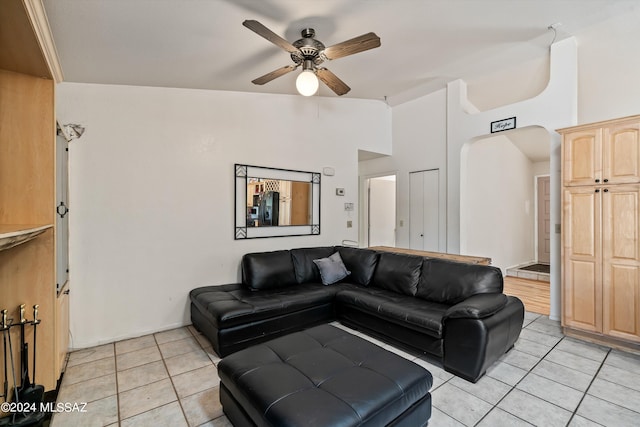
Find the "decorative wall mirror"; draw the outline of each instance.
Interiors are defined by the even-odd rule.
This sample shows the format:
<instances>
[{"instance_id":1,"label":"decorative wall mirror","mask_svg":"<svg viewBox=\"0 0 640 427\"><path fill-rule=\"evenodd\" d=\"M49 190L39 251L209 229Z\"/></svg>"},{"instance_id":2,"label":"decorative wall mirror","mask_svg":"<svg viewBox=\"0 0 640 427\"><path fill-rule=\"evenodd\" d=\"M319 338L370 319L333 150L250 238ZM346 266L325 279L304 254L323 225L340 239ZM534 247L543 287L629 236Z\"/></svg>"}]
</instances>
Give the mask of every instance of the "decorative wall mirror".
<instances>
[{"instance_id":1,"label":"decorative wall mirror","mask_svg":"<svg viewBox=\"0 0 640 427\"><path fill-rule=\"evenodd\" d=\"M321 173L281 169L239 164L235 164L235 223L234 234L236 240L254 238L277 237L320 234L320 185Z\"/></svg>"}]
</instances>

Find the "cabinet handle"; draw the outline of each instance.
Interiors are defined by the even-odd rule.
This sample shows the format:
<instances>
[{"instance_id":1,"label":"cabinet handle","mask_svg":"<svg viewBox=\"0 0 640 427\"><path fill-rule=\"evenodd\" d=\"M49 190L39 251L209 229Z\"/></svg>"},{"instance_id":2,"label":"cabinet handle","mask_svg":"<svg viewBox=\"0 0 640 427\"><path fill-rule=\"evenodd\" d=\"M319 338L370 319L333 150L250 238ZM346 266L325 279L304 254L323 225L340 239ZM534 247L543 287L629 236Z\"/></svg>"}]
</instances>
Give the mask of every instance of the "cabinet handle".
<instances>
[{"instance_id":1,"label":"cabinet handle","mask_svg":"<svg viewBox=\"0 0 640 427\"><path fill-rule=\"evenodd\" d=\"M602 191L606 192L610 191L606 188Z\"/></svg>"},{"instance_id":2,"label":"cabinet handle","mask_svg":"<svg viewBox=\"0 0 640 427\"><path fill-rule=\"evenodd\" d=\"M56 207L56 211L58 215L62 218L66 217L65 216L69 211L69 210L64 203L64 202L61 201L59 205Z\"/></svg>"},{"instance_id":3,"label":"cabinet handle","mask_svg":"<svg viewBox=\"0 0 640 427\"><path fill-rule=\"evenodd\" d=\"M595 179L595 183L599 183L600 181L600 179Z\"/></svg>"},{"instance_id":4,"label":"cabinet handle","mask_svg":"<svg viewBox=\"0 0 640 427\"><path fill-rule=\"evenodd\" d=\"M606 183L610 181L608 179L604 179L603 182Z\"/></svg>"},{"instance_id":5,"label":"cabinet handle","mask_svg":"<svg viewBox=\"0 0 640 427\"><path fill-rule=\"evenodd\" d=\"M595 189L595 193L599 193L601 191L599 189Z\"/></svg>"}]
</instances>

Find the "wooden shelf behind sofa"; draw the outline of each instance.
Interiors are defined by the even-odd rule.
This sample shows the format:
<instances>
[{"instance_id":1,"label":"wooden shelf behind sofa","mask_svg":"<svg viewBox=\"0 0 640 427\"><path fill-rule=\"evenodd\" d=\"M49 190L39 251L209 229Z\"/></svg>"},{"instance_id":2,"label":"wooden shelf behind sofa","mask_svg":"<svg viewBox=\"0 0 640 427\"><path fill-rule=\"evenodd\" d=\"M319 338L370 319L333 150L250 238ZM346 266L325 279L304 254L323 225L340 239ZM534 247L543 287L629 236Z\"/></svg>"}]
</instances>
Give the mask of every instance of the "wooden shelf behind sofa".
<instances>
[{"instance_id":1,"label":"wooden shelf behind sofa","mask_svg":"<svg viewBox=\"0 0 640 427\"><path fill-rule=\"evenodd\" d=\"M383 246L374 246L368 248L370 249L378 251L392 252L406 254L415 255L432 258L440 258L460 262L483 265L491 265L491 258L471 256L446 253L425 251L402 248Z\"/></svg>"}]
</instances>

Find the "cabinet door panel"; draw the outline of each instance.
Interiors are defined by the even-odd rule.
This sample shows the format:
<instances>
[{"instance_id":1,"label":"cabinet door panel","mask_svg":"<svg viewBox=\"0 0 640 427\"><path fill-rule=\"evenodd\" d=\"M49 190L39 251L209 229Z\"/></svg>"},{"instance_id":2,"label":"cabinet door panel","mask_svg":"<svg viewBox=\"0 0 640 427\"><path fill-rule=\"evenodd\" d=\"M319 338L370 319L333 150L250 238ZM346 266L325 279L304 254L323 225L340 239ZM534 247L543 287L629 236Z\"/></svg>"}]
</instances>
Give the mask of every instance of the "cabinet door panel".
<instances>
[{"instance_id":1,"label":"cabinet door panel","mask_svg":"<svg viewBox=\"0 0 640 427\"><path fill-rule=\"evenodd\" d=\"M564 191L563 231L563 251L564 255L563 276L563 310L562 317L563 325L594 332L602 332L602 314L601 247L600 243L601 229L600 223L601 207L601 192L596 193L594 187L573 187Z\"/></svg>"},{"instance_id":2,"label":"cabinet door panel","mask_svg":"<svg viewBox=\"0 0 640 427\"><path fill-rule=\"evenodd\" d=\"M640 182L640 123L629 124L607 127L604 130L603 153L603 179L607 179L609 184L626 183L636 183Z\"/></svg>"},{"instance_id":3,"label":"cabinet door panel","mask_svg":"<svg viewBox=\"0 0 640 427\"><path fill-rule=\"evenodd\" d=\"M568 296L567 324L576 327L587 330L595 331L599 330L599 315L600 317L599 300L600 288L596 273L598 268L596 262L580 261L571 261L570 266L570 277L572 278L573 290Z\"/></svg>"},{"instance_id":4,"label":"cabinet door panel","mask_svg":"<svg viewBox=\"0 0 640 427\"><path fill-rule=\"evenodd\" d=\"M628 340L640 341L640 236L638 224L640 213L640 185L619 185L607 187L609 191L603 194L603 319L604 333Z\"/></svg>"},{"instance_id":5,"label":"cabinet door panel","mask_svg":"<svg viewBox=\"0 0 640 427\"><path fill-rule=\"evenodd\" d=\"M568 186L585 185L594 185L597 180L601 179L602 163L601 151L602 149L602 133L600 129L580 131L565 134L563 138L563 177L564 185Z\"/></svg>"}]
</instances>

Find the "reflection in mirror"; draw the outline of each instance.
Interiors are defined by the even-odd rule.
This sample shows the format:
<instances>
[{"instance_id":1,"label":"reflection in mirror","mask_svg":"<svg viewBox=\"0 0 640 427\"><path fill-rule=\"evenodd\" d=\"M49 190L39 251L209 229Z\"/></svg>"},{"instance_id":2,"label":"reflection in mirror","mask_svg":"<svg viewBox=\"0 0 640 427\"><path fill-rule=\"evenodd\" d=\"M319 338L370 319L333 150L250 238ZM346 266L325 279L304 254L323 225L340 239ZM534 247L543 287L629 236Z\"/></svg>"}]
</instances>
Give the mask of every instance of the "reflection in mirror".
<instances>
[{"instance_id":1,"label":"reflection in mirror","mask_svg":"<svg viewBox=\"0 0 640 427\"><path fill-rule=\"evenodd\" d=\"M320 173L270 168L256 166L235 164L235 239L240 239L281 236L312 235L320 234Z\"/></svg>"},{"instance_id":2,"label":"reflection in mirror","mask_svg":"<svg viewBox=\"0 0 640 427\"><path fill-rule=\"evenodd\" d=\"M311 183L307 182L247 177L247 227L283 226L294 225L311 225L312 193Z\"/></svg>"}]
</instances>

